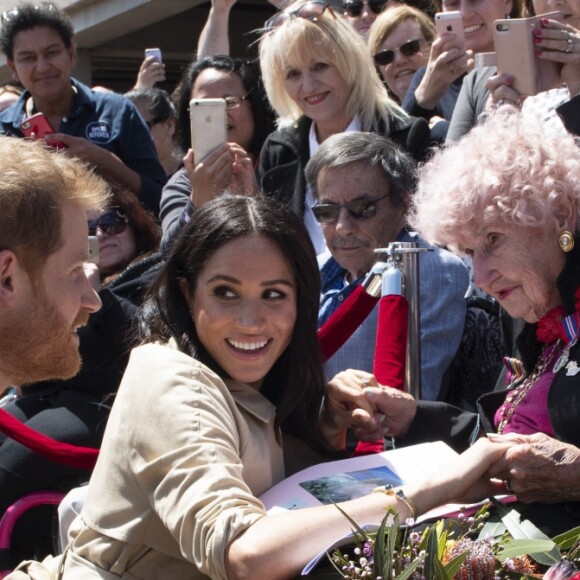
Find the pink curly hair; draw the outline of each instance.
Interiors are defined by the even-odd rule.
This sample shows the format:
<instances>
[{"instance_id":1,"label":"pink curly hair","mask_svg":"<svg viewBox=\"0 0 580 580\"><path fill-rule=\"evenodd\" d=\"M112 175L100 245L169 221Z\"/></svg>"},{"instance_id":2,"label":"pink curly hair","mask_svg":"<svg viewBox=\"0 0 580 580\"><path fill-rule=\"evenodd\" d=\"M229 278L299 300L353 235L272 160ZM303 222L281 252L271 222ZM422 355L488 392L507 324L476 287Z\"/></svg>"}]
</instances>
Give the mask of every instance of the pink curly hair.
<instances>
[{"instance_id":1,"label":"pink curly hair","mask_svg":"<svg viewBox=\"0 0 580 580\"><path fill-rule=\"evenodd\" d=\"M550 228L559 233L565 224L576 232L580 223L580 148L575 145L574 139L549 134L539 120L512 113L494 115L484 124L475 128L462 139L438 152L419 171L418 186L410 216L410 224L429 241L462 252L487 224L499 222L511 226Z\"/></svg>"}]
</instances>

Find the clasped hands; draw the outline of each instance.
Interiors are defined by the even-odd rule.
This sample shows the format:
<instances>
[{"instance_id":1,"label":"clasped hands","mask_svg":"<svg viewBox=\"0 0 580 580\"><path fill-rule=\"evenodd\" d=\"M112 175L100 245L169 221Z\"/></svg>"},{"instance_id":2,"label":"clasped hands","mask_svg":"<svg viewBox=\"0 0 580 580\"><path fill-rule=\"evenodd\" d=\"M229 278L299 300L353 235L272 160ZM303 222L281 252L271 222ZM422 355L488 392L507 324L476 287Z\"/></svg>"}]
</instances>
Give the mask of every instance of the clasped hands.
<instances>
[{"instance_id":1,"label":"clasped hands","mask_svg":"<svg viewBox=\"0 0 580 580\"><path fill-rule=\"evenodd\" d=\"M386 436L401 437L406 433L416 413L416 401L410 394L379 384L375 376L368 372L350 369L339 373L326 385L326 393L321 409L320 420L321 428L327 439L335 448L344 447L344 438L348 427L352 430L356 438L363 441L376 441Z\"/></svg>"}]
</instances>

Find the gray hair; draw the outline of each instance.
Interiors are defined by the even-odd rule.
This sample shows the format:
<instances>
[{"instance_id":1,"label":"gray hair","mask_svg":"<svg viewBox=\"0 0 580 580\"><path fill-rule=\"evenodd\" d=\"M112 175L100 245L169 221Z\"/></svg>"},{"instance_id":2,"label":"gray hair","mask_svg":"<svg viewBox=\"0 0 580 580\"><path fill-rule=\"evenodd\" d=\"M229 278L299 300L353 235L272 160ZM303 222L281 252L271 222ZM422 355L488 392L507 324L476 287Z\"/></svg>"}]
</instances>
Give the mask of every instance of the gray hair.
<instances>
[{"instance_id":1,"label":"gray hair","mask_svg":"<svg viewBox=\"0 0 580 580\"><path fill-rule=\"evenodd\" d=\"M337 168L358 162L365 162L371 167L376 167L382 170L383 174L389 185L389 195L392 205L397 208L407 208L410 201L410 196L415 186L415 163L401 148L389 139L378 134L367 132L349 132L336 134L325 140L316 153L309 161L305 169L305 176L314 198L318 199L317 181L321 170L328 168Z\"/></svg>"}]
</instances>

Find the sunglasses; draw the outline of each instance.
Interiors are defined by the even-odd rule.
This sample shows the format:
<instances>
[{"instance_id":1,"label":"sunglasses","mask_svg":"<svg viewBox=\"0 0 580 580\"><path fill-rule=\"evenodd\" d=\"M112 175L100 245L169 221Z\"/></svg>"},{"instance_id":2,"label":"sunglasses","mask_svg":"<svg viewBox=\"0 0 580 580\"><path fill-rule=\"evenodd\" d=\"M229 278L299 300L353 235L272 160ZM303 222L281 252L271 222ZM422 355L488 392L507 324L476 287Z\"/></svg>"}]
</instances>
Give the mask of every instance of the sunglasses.
<instances>
[{"instance_id":1,"label":"sunglasses","mask_svg":"<svg viewBox=\"0 0 580 580\"><path fill-rule=\"evenodd\" d=\"M344 6L344 9L350 17L360 17L363 11L364 4L368 5L369 9L375 14L381 13L387 2L387 0L369 0L365 2L362 1L346 2Z\"/></svg>"},{"instance_id":2,"label":"sunglasses","mask_svg":"<svg viewBox=\"0 0 580 580\"><path fill-rule=\"evenodd\" d=\"M117 211L111 211L102 215L95 219L88 219L88 225L89 235L93 236L96 235L97 229L100 229L103 234L110 235L116 235L125 231L127 227L128 221L127 217Z\"/></svg>"},{"instance_id":3,"label":"sunglasses","mask_svg":"<svg viewBox=\"0 0 580 580\"><path fill-rule=\"evenodd\" d=\"M264 27L265 31L269 31L279 26L288 19L297 17L312 21L316 21L327 9L334 18L336 17L332 9L325 0L310 0L298 6L298 7L276 13L266 21Z\"/></svg>"},{"instance_id":4,"label":"sunglasses","mask_svg":"<svg viewBox=\"0 0 580 580\"><path fill-rule=\"evenodd\" d=\"M375 216L377 211L378 202L390 196L389 193L379 197L365 198L351 201L344 204L317 204L310 207L316 220L322 224L330 224L334 223L338 220L341 208L345 208L351 217L358 220L364 220L369 219Z\"/></svg>"},{"instance_id":5,"label":"sunglasses","mask_svg":"<svg viewBox=\"0 0 580 580\"><path fill-rule=\"evenodd\" d=\"M399 47L394 49L389 49L381 51L373 55L374 62L380 66L385 66L392 63L394 61L397 50L404 56L409 57L420 52L423 41L420 39L414 39L406 42Z\"/></svg>"}]
</instances>

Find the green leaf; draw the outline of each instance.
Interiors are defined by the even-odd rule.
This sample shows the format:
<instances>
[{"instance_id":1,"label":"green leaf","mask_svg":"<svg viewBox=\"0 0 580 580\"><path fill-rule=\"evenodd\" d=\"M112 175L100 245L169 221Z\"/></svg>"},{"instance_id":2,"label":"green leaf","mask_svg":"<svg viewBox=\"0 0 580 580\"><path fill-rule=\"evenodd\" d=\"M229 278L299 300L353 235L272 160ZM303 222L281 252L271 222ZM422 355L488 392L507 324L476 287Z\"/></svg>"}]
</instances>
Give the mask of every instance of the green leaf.
<instances>
[{"instance_id":1,"label":"green leaf","mask_svg":"<svg viewBox=\"0 0 580 580\"><path fill-rule=\"evenodd\" d=\"M478 539L483 540L490 536L496 538L503 536L506 531L506 526L500 521L487 521L484 525L479 534Z\"/></svg>"},{"instance_id":2,"label":"green leaf","mask_svg":"<svg viewBox=\"0 0 580 580\"><path fill-rule=\"evenodd\" d=\"M427 553L425 560L423 576L429 579L433 579L437 578L437 570L436 563L438 560L438 539L436 530L438 522L431 529L426 540L426 544L425 549Z\"/></svg>"},{"instance_id":3,"label":"green leaf","mask_svg":"<svg viewBox=\"0 0 580 580\"><path fill-rule=\"evenodd\" d=\"M396 538L399 521L397 512L389 507L386 514L381 522L375 538L374 559L374 570L376 574L384 573L383 571L386 564L392 567L393 557L395 546L394 535ZM388 520L393 516L393 520L392 524L388 524ZM388 533L388 541L385 543L386 535Z\"/></svg>"},{"instance_id":4,"label":"green leaf","mask_svg":"<svg viewBox=\"0 0 580 580\"><path fill-rule=\"evenodd\" d=\"M465 551L456 556L445 565L446 574L448 578L453 578L458 571L468 555L470 550L466 549Z\"/></svg>"},{"instance_id":5,"label":"green leaf","mask_svg":"<svg viewBox=\"0 0 580 580\"><path fill-rule=\"evenodd\" d=\"M406 580L411 577L411 576L422 562L424 561L424 557L420 557L418 556L402 573L397 576L395 580ZM384 579L389 577L383 576Z\"/></svg>"},{"instance_id":6,"label":"green leaf","mask_svg":"<svg viewBox=\"0 0 580 580\"><path fill-rule=\"evenodd\" d=\"M563 550L567 550L573 547L576 543L580 541L580 527L576 527L561 534L552 538L555 543L561 551Z\"/></svg>"},{"instance_id":7,"label":"green leaf","mask_svg":"<svg viewBox=\"0 0 580 580\"><path fill-rule=\"evenodd\" d=\"M526 554L538 562L549 566L561 560L561 555L553 541L549 539L541 539L523 538L521 539L513 539L504 544L501 551L497 554L497 558L502 562L509 558L515 558Z\"/></svg>"}]
</instances>

